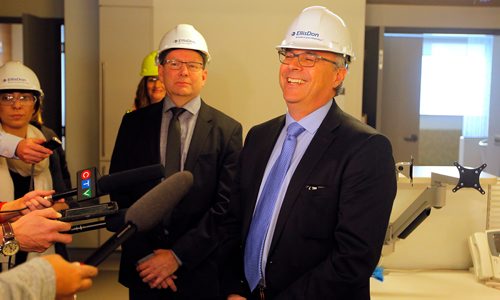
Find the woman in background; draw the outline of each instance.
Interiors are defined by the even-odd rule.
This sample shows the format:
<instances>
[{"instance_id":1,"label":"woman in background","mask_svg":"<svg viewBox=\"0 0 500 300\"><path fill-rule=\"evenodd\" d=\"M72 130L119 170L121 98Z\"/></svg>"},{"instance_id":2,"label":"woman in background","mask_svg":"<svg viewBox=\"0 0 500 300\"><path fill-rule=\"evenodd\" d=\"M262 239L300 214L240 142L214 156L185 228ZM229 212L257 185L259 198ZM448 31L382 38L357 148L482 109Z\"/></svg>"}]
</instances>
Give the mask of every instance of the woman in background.
<instances>
[{"instance_id":1,"label":"woman in background","mask_svg":"<svg viewBox=\"0 0 500 300\"><path fill-rule=\"evenodd\" d=\"M142 78L138 85L136 92L136 96L134 100L134 105L131 111L141 108L160 101L164 98L166 93L165 88L162 82L158 80L158 68L155 61L157 53L156 51L153 51L144 58L141 69L140 74Z\"/></svg>"}]
</instances>

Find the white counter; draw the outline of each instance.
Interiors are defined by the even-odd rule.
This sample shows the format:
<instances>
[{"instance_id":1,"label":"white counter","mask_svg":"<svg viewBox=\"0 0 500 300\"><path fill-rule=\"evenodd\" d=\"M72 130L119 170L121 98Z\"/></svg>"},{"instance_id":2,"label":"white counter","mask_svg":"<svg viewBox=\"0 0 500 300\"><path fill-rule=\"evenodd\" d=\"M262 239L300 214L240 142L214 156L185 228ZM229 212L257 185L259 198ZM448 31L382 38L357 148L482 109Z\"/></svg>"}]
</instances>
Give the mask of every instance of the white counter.
<instances>
[{"instance_id":1,"label":"white counter","mask_svg":"<svg viewBox=\"0 0 500 300\"><path fill-rule=\"evenodd\" d=\"M497 177L483 172L480 178L480 184L487 194L483 195L474 189L463 188L453 193L454 183L446 186L446 205L440 209L432 209L429 217L404 240L399 240L395 245L395 252L382 258L379 264L385 268L384 283L371 278L371 290L372 300L438 300L442 299L465 300L477 299L486 300L500 299L500 290L490 287L478 282L473 274L468 270L472 265L467 243L467 238L471 233L486 230L486 220L489 185L497 185ZM456 167L449 167L414 167L414 178L412 186L406 178L400 178L398 185L398 190L391 217L391 223L431 184L431 172L438 173L447 176L460 176Z\"/></svg>"},{"instance_id":2,"label":"white counter","mask_svg":"<svg viewBox=\"0 0 500 300\"><path fill-rule=\"evenodd\" d=\"M473 188L462 188L455 193L451 191L456 185L447 185L446 194L446 205L440 209L432 208L430 215L406 239L397 241L395 245L395 252L382 258L380 264L386 268L401 269L448 269L465 270L472 266L467 243L468 236L477 231L482 231L486 229L486 221L488 194L483 195ZM413 170L414 176L413 185L409 184L409 180L401 179L398 183L398 189L391 216L391 222L397 219L400 215L430 184L431 172L437 173L448 176L458 176L458 170L455 166L435 167L417 167ZM481 186L487 193L489 184L496 184L497 180L495 176L482 172L480 179Z\"/></svg>"},{"instance_id":3,"label":"white counter","mask_svg":"<svg viewBox=\"0 0 500 300\"><path fill-rule=\"evenodd\" d=\"M418 271L389 271L382 282L372 278L370 283L371 285L371 299L374 300L496 300L500 299L500 290L495 288L489 287L484 284L477 282L473 274L467 271L450 271L442 270L438 271L426 270Z\"/></svg>"}]
</instances>

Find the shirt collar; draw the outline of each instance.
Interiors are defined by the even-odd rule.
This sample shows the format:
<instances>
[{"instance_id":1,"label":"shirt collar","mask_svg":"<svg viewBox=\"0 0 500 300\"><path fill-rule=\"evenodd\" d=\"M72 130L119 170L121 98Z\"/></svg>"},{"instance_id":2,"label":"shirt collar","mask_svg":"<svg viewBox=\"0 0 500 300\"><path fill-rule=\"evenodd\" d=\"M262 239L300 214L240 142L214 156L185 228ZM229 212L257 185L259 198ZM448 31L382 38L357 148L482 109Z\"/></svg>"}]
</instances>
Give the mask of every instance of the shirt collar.
<instances>
[{"instance_id":1,"label":"shirt collar","mask_svg":"<svg viewBox=\"0 0 500 300\"><path fill-rule=\"evenodd\" d=\"M321 107L311 113L302 119L298 122L307 132L311 134L315 134L321 124L326 116L331 107L333 103L332 99ZM286 118L285 128L287 128L290 123L296 122L287 111Z\"/></svg>"},{"instance_id":2,"label":"shirt collar","mask_svg":"<svg viewBox=\"0 0 500 300\"><path fill-rule=\"evenodd\" d=\"M199 112L201 105L201 97L197 96L183 106L184 109L189 112L193 115L195 115ZM171 99L167 96L166 96L164 101L163 110L164 113L168 111L171 108L175 106L175 105Z\"/></svg>"}]
</instances>

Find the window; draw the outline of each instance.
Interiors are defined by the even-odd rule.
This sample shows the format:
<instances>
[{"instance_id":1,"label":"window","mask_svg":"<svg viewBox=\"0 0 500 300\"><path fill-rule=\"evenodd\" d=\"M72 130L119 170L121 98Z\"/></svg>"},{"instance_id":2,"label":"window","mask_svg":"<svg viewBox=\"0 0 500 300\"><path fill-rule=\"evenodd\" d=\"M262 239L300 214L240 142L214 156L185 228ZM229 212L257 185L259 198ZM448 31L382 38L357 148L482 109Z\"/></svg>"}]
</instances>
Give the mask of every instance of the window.
<instances>
[{"instance_id":1,"label":"window","mask_svg":"<svg viewBox=\"0 0 500 300\"><path fill-rule=\"evenodd\" d=\"M491 78L491 66L493 37L486 35L440 34L424 34L421 75L420 110L420 115L449 116L463 116L463 123L462 134L467 137L481 137L488 136L488 124Z\"/></svg>"}]
</instances>

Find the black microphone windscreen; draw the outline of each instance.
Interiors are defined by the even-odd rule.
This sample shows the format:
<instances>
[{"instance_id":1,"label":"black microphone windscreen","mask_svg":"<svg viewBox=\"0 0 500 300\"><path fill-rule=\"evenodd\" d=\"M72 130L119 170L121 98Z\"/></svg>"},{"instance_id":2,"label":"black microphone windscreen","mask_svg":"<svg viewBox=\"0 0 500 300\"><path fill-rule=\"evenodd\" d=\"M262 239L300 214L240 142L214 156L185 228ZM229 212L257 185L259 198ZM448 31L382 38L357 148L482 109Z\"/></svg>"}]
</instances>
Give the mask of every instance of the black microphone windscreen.
<instances>
[{"instance_id":1,"label":"black microphone windscreen","mask_svg":"<svg viewBox=\"0 0 500 300\"><path fill-rule=\"evenodd\" d=\"M128 170L107 175L103 176L98 180L97 185L99 190L102 194L106 194L117 191L121 189L127 189L132 186L145 182L162 178L164 175L164 167L160 164L155 164L157 165L152 165Z\"/></svg>"},{"instance_id":2,"label":"black microphone windscreen","mask_svg":"<svg viewBox=\"0 0 500 300\"><path fill-rule=\"evenodd\" d=\"M157 185L136 201L127 211L125 215L125 222L130 222L136 225L139 232L149 231L163 220L164 217L170 214L179 201L185 196L190 189L193 183L193 175L187 171L181 171L173 174Z\"/></svg>"},{"instance_id":3,"label":"black microphone windscreen","mask_svg":"<svg viewBox=\"0 0 500 300\"><path fill-rule=\"evenodd\" d=\"M115 214L111 214L113 215L106 216L105 220L106 224L106 228L108 231L115 232L119 231L124 225L125 223L125 217L127 209L121 209Z\"/></svg>"}]
</instances>

